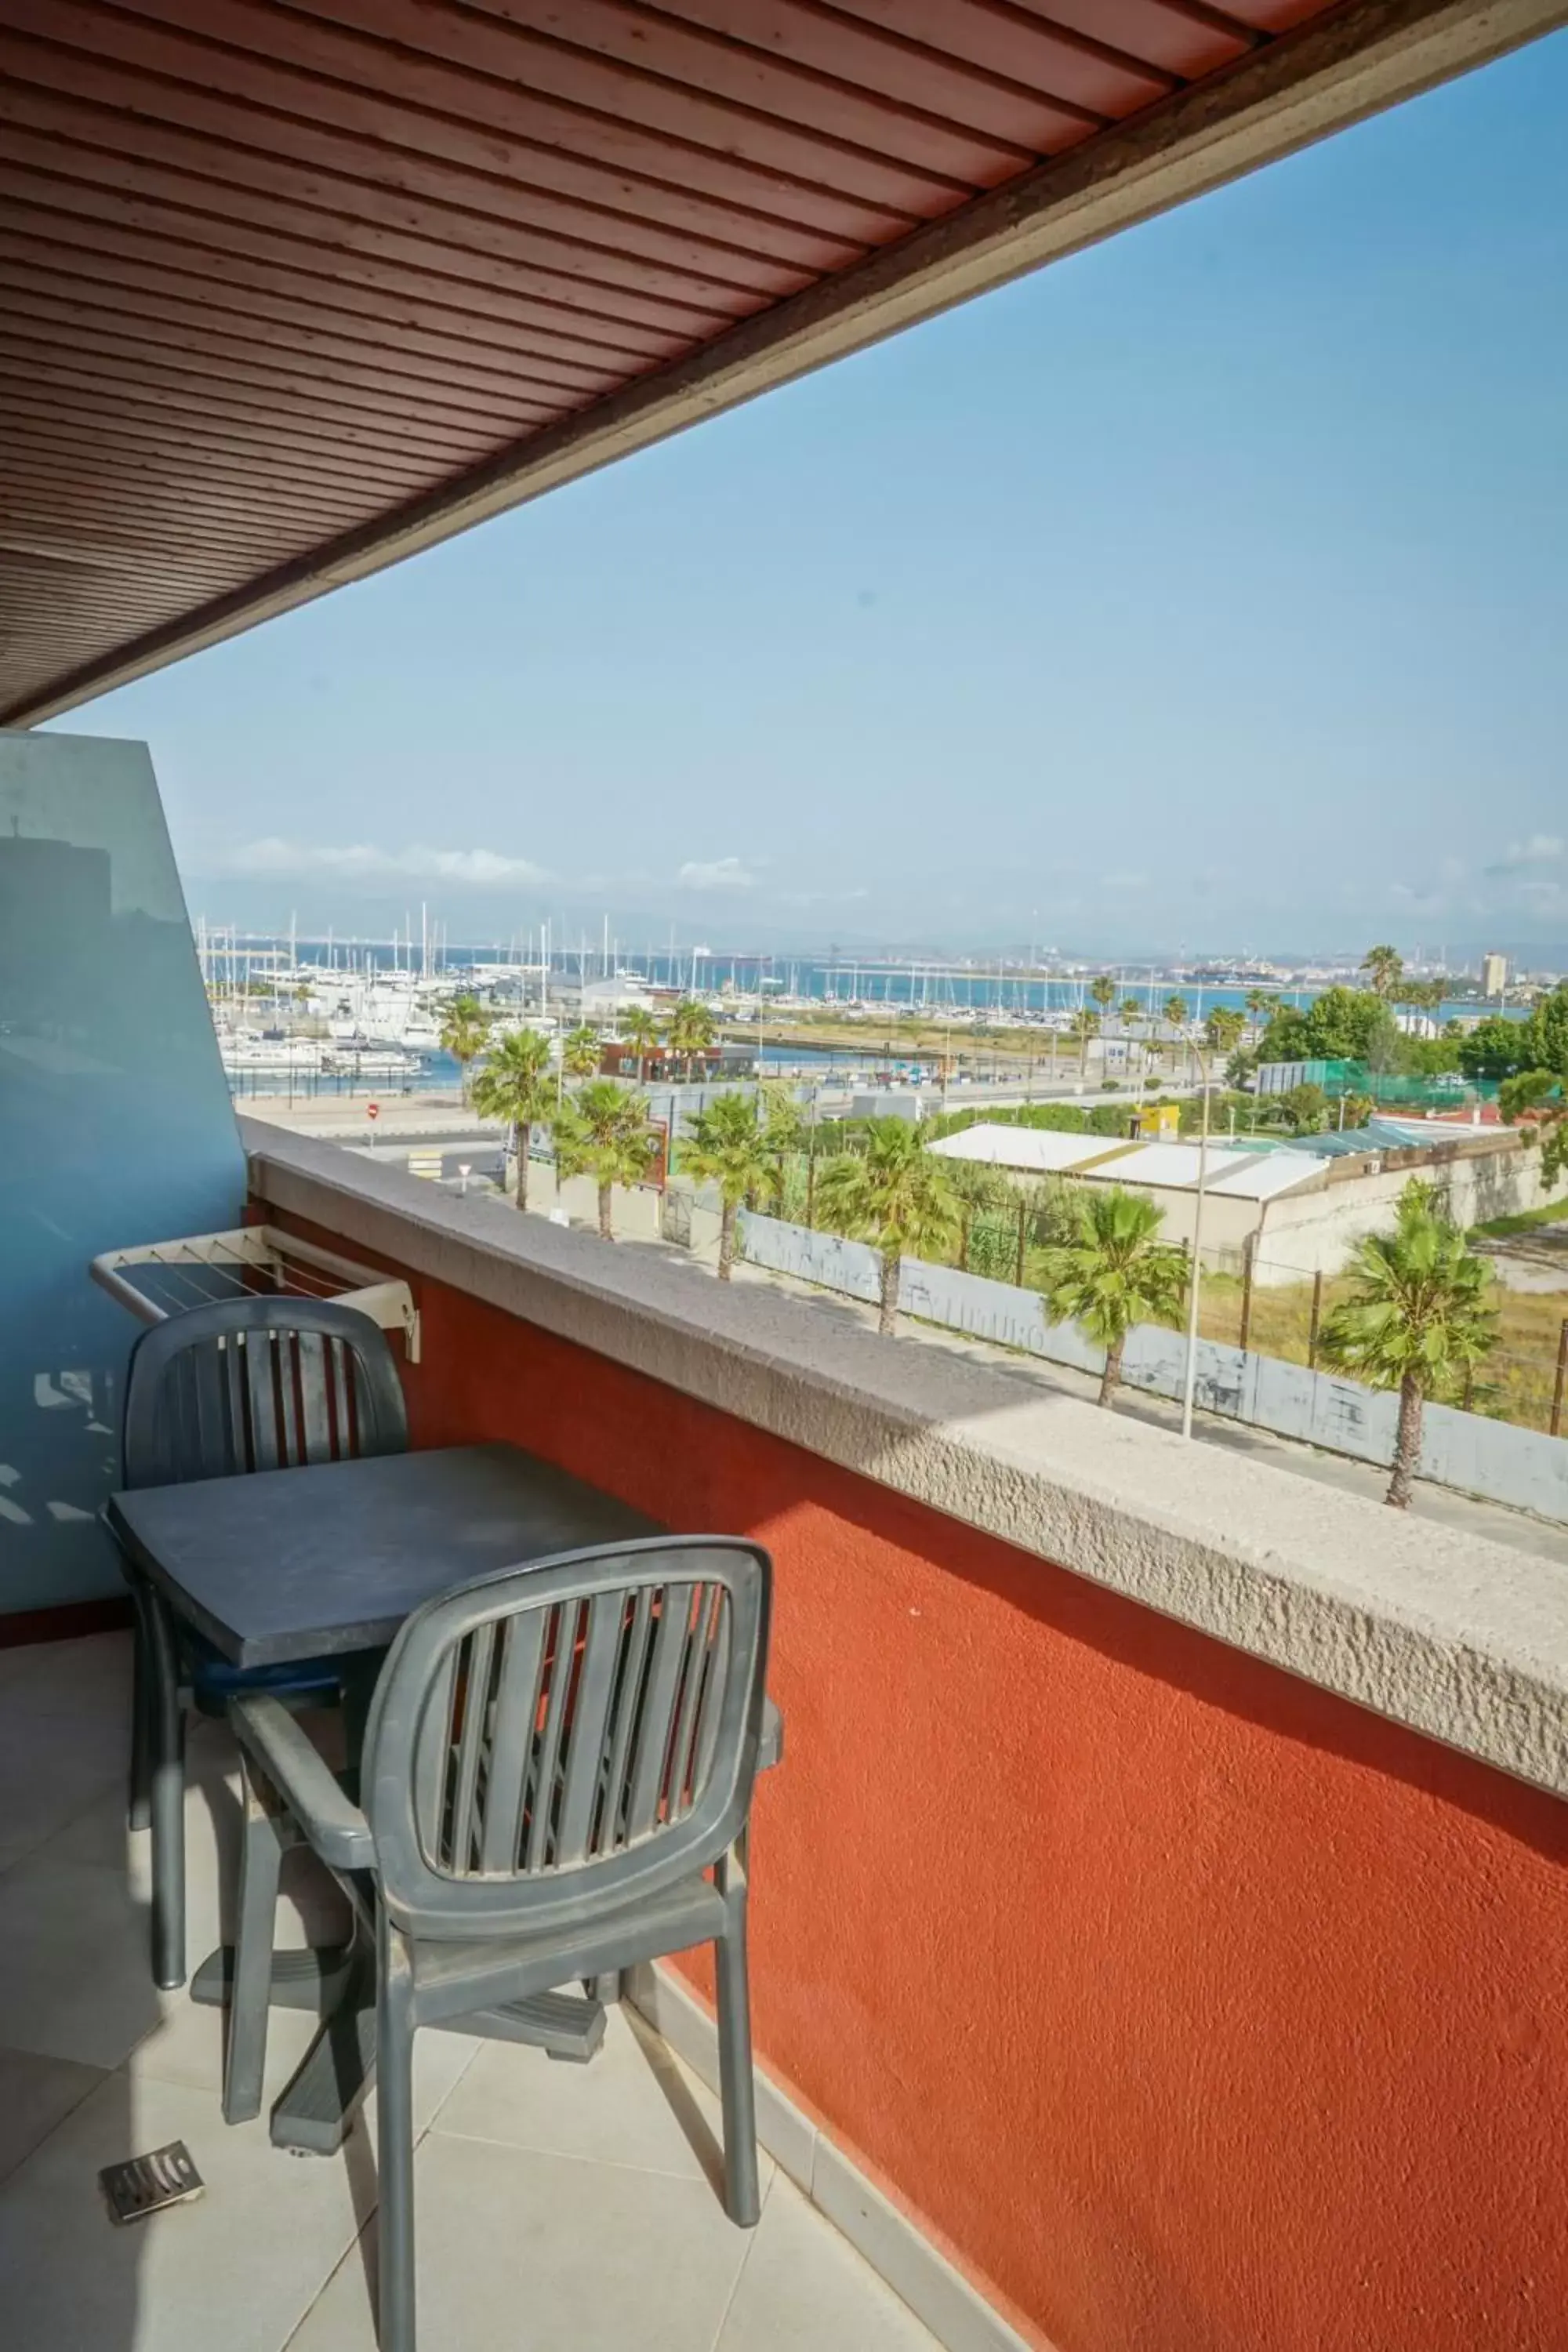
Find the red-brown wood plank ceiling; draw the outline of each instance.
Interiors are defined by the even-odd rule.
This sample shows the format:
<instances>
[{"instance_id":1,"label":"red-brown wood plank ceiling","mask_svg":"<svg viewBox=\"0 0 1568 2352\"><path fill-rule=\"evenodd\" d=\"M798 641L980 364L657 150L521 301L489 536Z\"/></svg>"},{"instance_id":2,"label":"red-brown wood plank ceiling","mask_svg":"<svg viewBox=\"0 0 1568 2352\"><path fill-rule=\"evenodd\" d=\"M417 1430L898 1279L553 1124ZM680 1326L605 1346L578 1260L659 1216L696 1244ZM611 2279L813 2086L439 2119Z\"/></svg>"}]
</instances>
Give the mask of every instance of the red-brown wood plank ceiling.
<instances>
[{"instance_id":1,"label":"red-brown wood plank ceiling","mask_svg":"<svg viewBox=\"0 0 1568 2352\"><path fill-rule=\"evenodd\" d=\"M1242 59L1324 9L1316 0L0 0L0 717L21 714L126 647L261 581L938 219Z\"/></svg>"}]
</instances>

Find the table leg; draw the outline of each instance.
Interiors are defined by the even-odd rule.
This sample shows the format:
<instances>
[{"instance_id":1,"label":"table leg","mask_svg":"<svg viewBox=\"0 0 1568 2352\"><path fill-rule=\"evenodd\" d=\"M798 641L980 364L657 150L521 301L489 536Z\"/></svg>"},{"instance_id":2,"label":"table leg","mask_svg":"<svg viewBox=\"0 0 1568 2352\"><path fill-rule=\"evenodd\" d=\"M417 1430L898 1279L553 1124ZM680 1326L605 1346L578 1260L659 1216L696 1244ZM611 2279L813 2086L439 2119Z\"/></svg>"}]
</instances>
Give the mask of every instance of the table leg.
<instances>
[{"instance_id":1,"label":"table leg","mask_svg":"<svg viewBox=\"0 0 1568 2352\"><path fill-rule=\"evenodd\" d=\"M174 1990L185 1981L184 1727L176 1641L172 1616L161 1598L140 1580L134 1589L143 1662L146 1750L153 1870L152 1931L153 1979L161 1990Z\"/></svg>"}]
</instances>

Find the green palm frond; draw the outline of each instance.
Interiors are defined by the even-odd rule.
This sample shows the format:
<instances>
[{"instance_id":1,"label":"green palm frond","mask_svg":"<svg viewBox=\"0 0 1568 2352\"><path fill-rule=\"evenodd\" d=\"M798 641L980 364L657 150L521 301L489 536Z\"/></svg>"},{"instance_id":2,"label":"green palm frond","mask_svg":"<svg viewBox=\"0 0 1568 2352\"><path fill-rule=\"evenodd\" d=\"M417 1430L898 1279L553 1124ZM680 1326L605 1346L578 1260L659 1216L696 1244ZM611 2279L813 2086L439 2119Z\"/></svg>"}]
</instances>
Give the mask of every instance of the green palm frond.
<instances>
[{"instance_id":1,"label":"green palm frond","mask_svg":"<svg viewBox=\"0 0 1568 2352\"><path fill-rule=\"evenodd\" d=\"M1394 1230L1364 1237L1357 1245L1350 1265L1353 1292L1324 1322L1321 1344L1324 1362L1375 1388L1393 1390L1412 1380L1423 1396L1441 1399L1460 1390L1466 1370L1481 1361L1497 1341L1497 1314L1490 1304L1492 1274L1485 1260L1468 1250L1463 1234L1435 1210L1432 1187L1411 1183L1401 1199Z\"/></svg>"},{"instance_id":2,"label":"green palm frond","mask_svg":"<svg viewBox=\"0 0 1568 2352\"><path fill-rule=\"evenodd\" d=\"M952 1245L960 1225L961 1205L945 1166L927 1150L921 1129L892 1116L868 1120L864 1150L835 1156L820 1171L816 1194L818 1221L845 1235L870 1242L884 1256L937 1256Z\"/></svg>"},{"instance_id":3,"label":"green palm frond","mask_svg":"<svg viewBox=\"0 0 1568 2352\"><path fill-rule=\"evenodd\" d=\"M1173 1324L1178 1320L1187 1294L1188 1263L1184 1252L1159 1238L1164 1213L1147 1197L1112 1186L1087 1190L1078 1205L1078 1229L1073 1237L1043 1252L1043 1304L1050 1321L1075 1321L1096 1344L1109 1349L1119 1346L1139 1323Z\"/></svg>"}]
</instances>

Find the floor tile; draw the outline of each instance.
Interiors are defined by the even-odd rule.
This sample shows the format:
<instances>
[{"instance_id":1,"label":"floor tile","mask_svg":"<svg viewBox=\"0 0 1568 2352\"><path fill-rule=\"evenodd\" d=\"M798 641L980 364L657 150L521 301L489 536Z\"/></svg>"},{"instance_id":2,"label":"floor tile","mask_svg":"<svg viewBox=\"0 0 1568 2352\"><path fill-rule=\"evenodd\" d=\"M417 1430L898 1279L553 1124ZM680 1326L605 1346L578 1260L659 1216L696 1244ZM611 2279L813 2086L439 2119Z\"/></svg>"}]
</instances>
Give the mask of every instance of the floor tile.
<instances>
[{"instance_id":1,"label":"floor tile","mask_svg":"<svg viewBox=\"0 0 1568 2352\"><path fill-rule=\"evenodd\" d=\"M67 2061L0 2047L0 2182L4 2181L104 2078L103 2071Z\"/></svg>"},{"instance_id":2,"label":"floor tile","mask_svg":"<svg viewBox=\"0 0 1568 2352\"><path fill-rule=\"evenodd\" d=\"M0 1649L0 1691L39 1712L53 1706L69 1712L108 1697L128 1708L132 1676L132 1638L129 1632L116 1632L78 1639Z\"/></svg>"},{"instance_id":3,"label":"floor tile","mask_svg":"<svg viewBox=\"0 0 1568 2352\"><path fill-rule=\"evenodd\" d=\"M937 2340L789 2181L779 2179L769 2192L716 2352L822 2352L822 2347L853 2347L853 2352L938 2352Z\"/></svg>"},{"instance_id":4,"label":"floor tile","mask_svg":"<svg viewBox=\"0 0 1568 2352\"><path fill-rule=\"evenodd\" d=\"M424 2339L437 2352L710 2352L747 2249L747 2235L731 2226L706 2183L620 2167L574 2162L451 2137L437 2129L422 2141L416 2160L419 2292ZM291 2344L289 2352L376 2352L366 2266L374 2261L374 2223L358 2255L343 2263Z\"/></svg>"},{"instance_id":5,"label":"floor tile","mask_svg":"<svg viewBox=\"0 0 1568 2352\"><path fill-rule=\"evenodd\" d=\"M269 2147L265 2121L231 2130L223 2126L210 2095L178 2085L131 2081L120 2073L107 2078L0 2189L0 2275L5 2281L5 2342L12 2352L279 2352L354 2241L365 2195L343 2160L294 2159ZM97 2185L100 2167L178 2138L184 2138L207 2186L203 2199L123 2230L111 2225Z\"/></svg>"},{"instance_id":6,"label":"floor tile","mask_svg":"<svg viewBox=\"0 0 1568 2352\"><path fill-rule=\"evenodd\" d=\"M189 1742L184 1813L188 1954L192 1968L219 1941L232 1939L241 1821L238 1771L231 1743L220 1727L202 1726ZM151 1833L128 1832L123 1784L117 1780L42 1849L49 1858L94 1864L121 1873L136 1901L145 1906L150 1899ZM347 1934L347 1905L328 1875L308 1853L287 1856L274 1940L280 1948L334 1942Z\"/></svg>"},{"instance_id":7,"label":"floor tile","mask_svg":"<svg viewBox=\"0 0 1568 2352\"><path fill-rule=\"evenodd\" d=\"M7 2045L106 2068L117 2065L159 2019L165 2005L151 1980L146 1909L131 1897L121 1872L34 1853L0 1874L0 2016Z\"/></svg>"},{"instance_id":8,"label":"floor tile","mask_svg":"<svg viewBox=\"0 0 1568 2352\"><path fill-rule=\"evenodd\" d=\"M719 2102L630 2011L611 2008L604 2047L587 2066L553 2061L539 2051L499 2042L486 2042L439 2119L441 2131L535 2151L626 2166L685 2178L717 2179L722 2155ZM759 2151L764 2172L770 2161Z\"/></svg>"},{"instance_id":9,"label":"floor tile","mask_svg":"<svg viewBox=\"0 0 1568 2352\"><path fill-rule=\"evenodd\" d=\"M119 1786L123 1814L124 1743L117 1728L68 1717L27 1714L12 1704L13 1694L0 1689L0 1839L12 1856L36 1849L68 1825L88 1808Z\"/></svg>"},{"instance_id":10,"label":"floor tile","mask_svg":"<svg viewBox=\"0 0 1568 2352\"><path fill-rule=\"evenodd\" d=\"M225 2014L220 2009L199 2005L182 1993L172 1998L167 2014L129 2056L125 2066L133 2080L160 2080L205 2091L216 2103L221 2094L225 2042ZM425 2129L443 2107L484 2044L449 2032L420 2032L416 2041L415 2102L416 2127ZM269 2015L264 2086L267 2110L303 2059L319 2022L307 2011L276 2009ZM357 2128L369 2134L368 2145L374 2147L374 2095Z\"/></svg>"}]
</instances>

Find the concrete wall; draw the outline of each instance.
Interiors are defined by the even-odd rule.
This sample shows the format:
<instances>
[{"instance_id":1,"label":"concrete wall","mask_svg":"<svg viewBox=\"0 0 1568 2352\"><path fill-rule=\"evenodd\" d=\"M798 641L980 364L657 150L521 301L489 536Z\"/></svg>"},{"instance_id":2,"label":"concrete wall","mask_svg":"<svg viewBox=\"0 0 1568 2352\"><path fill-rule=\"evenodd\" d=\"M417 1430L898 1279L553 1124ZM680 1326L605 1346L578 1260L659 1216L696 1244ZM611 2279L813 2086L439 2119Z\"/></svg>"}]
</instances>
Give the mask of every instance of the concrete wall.
<instances>
[{"instance_id":1,"label":"concrete wall","mask_svg":"<svg viewBox=\"0 0 1568 2352\"><path fill-rule=\"evenodd\" d=\"M1200 1407L1300 1441L1383 1466L1393 1460L1398 1400L1351 1381L1209 1340L1198 1342L1195 1395ZM1448 1407L1430 1404L1426 1412L1420 1475L1435 1482L1568 1524L1568 1442ZM1104 1355L1072 1324L1049 1324L1036 1293L951 1269L906 1259L900 1284L900 1308L912 1316L1098 1375ZM742 1215L741 1250L751 1262L872 1303L878 1296L878 1255L865 1244L762 1216ZM1142 1326L1129 1339L1123 1370L1128 1385L1170 1398L1182 1393L1185 1341L1174 1332Z\"/></svg>"},{"instance_id":2,"label":"concrete wall","mask_svg":"<svg viewBox=\"0 0 1568 2352\"><path fill-rule=\"evenodd\" d=\"M529 1164L528 1202L530 1213L548 1213L558 1206L563 1208L571 1223L597 1227L597 1186L590 1176L575 1176L559 1185L552 1160L533 1157ZM655 1185L612 1188L612 1213L614 1232L621 1239L653 1240L660 1237L660 1193Z\"/></svg>"},{"instance_id":3,"label":"concrete wall","mask_svg":"<svg viewBox=\"0 0 1568 2352\"><path fill-rule=\"evenodd\" d=\"M1392 1226L1400 1195L1413 1176L1434 1182L1444 1211L1461 1228L1534 1209L1552 1196L1542 1181L1542 1154L1502 1141L1495 1150L1468 1154L1434 1167L1384 1167L1379 1173L1331 1178L1324 1190L1280 1197L1268 1205L1258 1248L1257 1280L1281 1284L1342 1270L1357 1241Z\"/></svg>"}]
</instances>

